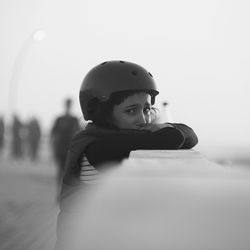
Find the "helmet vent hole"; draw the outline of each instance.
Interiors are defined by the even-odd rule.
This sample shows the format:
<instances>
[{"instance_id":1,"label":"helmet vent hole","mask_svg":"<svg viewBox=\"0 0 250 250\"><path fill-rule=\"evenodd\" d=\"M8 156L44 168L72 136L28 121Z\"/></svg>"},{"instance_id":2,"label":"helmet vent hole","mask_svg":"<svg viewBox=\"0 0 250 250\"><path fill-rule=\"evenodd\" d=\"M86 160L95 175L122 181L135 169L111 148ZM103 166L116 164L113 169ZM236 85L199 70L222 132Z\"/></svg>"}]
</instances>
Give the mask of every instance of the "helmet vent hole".
<instances>
[{"instance_id":1,"label":"helmet vent hole","mask_svg":"<svg viewBox=\"0 0 250 250\"><path fill-rule=\"evenodd\" d=\"M108 62L106 61L102 63L100 64L103 65L104 65Z\"/></svg>"},{"instance_id":2,"label":"helmet vent hole","mask_svg":"<svg viewBox=\"0 0 250 250\"><path fill-rule=\"evenodd\" d=\"M134 70L130 73L135 76L137 75L137 71Z\"/></svg>"},{"instance_id":3,"label":"helmet vent hole","mask_svg":"<svg viewBox=\"0 0 250 250\"><path fill-rule=\"evenodd\" d=\"M153 75L149 72L148 73L153 79Z\"/></svg>"},{"instance_id":4,"label":"helmet vent hole","mask_svg":"<svg viewBox=\"0 0 250 250\"><path fill-rule=\"evenodd\" d=\"M123 61L118 61L121 63L126 63Z\"/></svg>"}]
</instances>

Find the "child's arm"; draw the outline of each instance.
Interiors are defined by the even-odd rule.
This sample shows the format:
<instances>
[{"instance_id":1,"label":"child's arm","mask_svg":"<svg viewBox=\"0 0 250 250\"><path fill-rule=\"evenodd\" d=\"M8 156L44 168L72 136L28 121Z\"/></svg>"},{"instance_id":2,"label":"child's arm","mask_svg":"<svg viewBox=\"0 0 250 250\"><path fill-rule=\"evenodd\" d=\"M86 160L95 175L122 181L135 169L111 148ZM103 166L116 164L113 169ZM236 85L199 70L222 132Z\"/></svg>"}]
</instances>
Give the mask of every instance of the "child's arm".
<instances>
[{"instance_id":1,"label":"child's arm","mask_svg":"<svg viewBox=\"0 0 250 250\"><path fill-rule=\"evenodd\" d=\"M182 149L189 149L195 146L198 142L198 138L193 129L188 126L184 124L178 123L172 123L171 125L180 131L183 135L185 139L183 144L181 148Z\"/></svg>"},{"instance_id":2,"label":"child's arm","mask_svg":"<svg viewBox=\"0 0 250 250\"><path fill-rule=\"evenodd\" d=\"M85 152L87 158L90 163L98 168L98 165L105 162L116 161L120 161L125 158L129 156L130 151L140 149L180 149L185 142L185 138L183 134L179 129L172 127L165 127L155 132L145 131L131 131L131 133L123 133L123 132L109 135L97 139L88 146Z\"/></svg>"},{"instance_id":3,"label":"child's arm","mask_svg":"<svg viewBox=\"0 0 250 250\"><path fill-rule=\"evenodd\" d=\"M152 132L154 132L166 127L170 127L175 128L180 131L183 135L184 138L184 142L180 149L189 149L195 146L198 142L198 138L193 129L184 124L178 123L160 123L162 124L157 123L154 123L150 124L146 124L142 125L141 129L144 130L148 130Z\"/></svg>"}]
</instances>

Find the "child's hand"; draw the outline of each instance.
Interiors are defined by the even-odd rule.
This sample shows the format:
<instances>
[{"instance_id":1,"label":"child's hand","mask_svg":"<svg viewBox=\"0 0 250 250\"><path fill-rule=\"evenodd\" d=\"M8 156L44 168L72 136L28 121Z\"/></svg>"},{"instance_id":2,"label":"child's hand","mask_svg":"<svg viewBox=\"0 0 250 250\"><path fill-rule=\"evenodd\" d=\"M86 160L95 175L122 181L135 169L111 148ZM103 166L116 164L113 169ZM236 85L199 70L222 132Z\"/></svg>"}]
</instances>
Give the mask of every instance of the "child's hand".
<instances>
[{"instance_id":1,"label":"child's hand","mask_svg":"<svg viewBox=\"0 0 250 250\"><path fill-rule=\"evenodd\" d=\"M166 127L174 127L171 124L167 123L161 123L163 124L155 123L147 123L149 124L145 124L141 125L139 129L142 130L148 130L152 132L154 132Z\"/></svg>"}]
</instances>

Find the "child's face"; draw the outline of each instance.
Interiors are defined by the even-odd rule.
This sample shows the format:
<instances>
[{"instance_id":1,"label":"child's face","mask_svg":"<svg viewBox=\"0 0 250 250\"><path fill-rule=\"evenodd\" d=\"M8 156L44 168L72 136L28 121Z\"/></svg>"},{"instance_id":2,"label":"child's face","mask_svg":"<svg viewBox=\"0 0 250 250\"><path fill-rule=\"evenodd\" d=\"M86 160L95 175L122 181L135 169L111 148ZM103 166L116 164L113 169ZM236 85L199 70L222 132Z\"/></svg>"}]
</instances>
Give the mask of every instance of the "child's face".
<instances>
[{"instance_id":1,"label":"child's face","mask_svg":"<svg viewBox=\"0 0 250 250\"><path fill-rule=\"evenodd\" d=\"M143 92L141 93L137 93L126 98L121 104L117 105L114 106L112 114L112 123L117 127L121 129L138 129L142 127L144 125L151 122L151 96L148 94Z\"/></svg>"}]
</instances>

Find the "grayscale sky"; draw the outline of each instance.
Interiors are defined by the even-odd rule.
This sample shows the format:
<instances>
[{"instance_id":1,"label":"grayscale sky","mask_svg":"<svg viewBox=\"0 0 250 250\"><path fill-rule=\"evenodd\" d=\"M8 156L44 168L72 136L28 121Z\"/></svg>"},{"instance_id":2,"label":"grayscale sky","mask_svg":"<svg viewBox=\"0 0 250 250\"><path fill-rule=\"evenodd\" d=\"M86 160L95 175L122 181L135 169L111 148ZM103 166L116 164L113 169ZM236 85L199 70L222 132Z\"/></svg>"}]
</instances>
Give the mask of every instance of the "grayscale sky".
<instances>
[{"instance_id":1,"label":"grayscale sky","mask_svg":"<svg viewBox=\"0 0 250 250\"><path fill-rule=\"evenodd\" d=\"M72 0L68 1L58 0L0 0L0 55L0 113L9 120L14 112L18 112L24 121L33 115L38 117L44 128L49 129L55 116L61 113L63 98L71 96L74 100L74 114L81 116L78 100L78 92L82 79L90 68L104 61L114 59L131 61L142 65L152 73L160 90L158 105L165 100L170 102L169 110L174 121L189 124L199 136L200 145L213 144L249 145L250 111L249 85L250 79L250 2L246 0L212 0L208 1L192 0L128 0L124 1L112 0L99 1L93 0Z\"/></svg>"}]
</instances>

